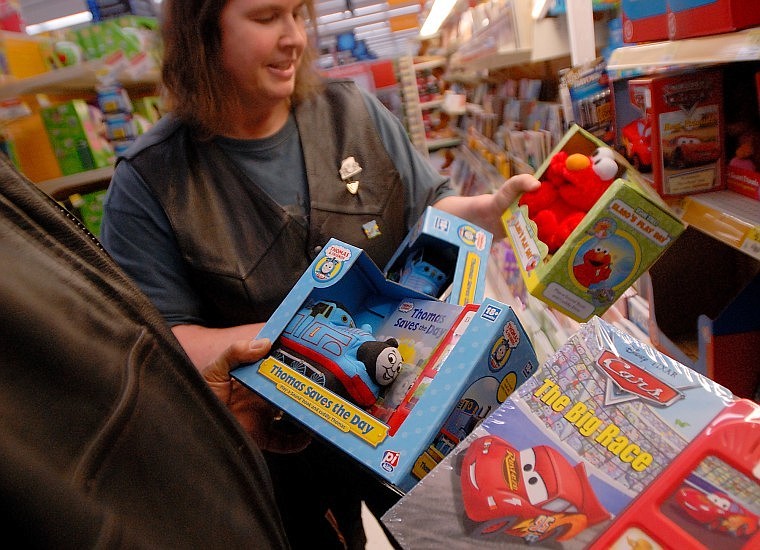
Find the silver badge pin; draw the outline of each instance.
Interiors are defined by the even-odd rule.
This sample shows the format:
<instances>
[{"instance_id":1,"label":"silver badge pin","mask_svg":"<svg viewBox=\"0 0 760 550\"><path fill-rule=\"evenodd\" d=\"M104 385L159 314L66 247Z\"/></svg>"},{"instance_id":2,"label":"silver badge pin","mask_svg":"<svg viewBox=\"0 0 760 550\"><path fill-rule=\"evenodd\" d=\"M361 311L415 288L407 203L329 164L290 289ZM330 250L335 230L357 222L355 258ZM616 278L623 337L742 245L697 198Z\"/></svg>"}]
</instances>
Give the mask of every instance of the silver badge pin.
<instances>
[{"instance_id":1,"label":"silver badge pin","mask_svg":"<svg viewBox=\"0 0 760 550\"><path fill-rule=\"evenodd\" d=\"M343 160L339 171L341 178L346 184L346 189L353 195L357 194L359 186L359 180L352 179L362 171L362 169L353 156L351 156Z\"/></svg>"}]
</instances>

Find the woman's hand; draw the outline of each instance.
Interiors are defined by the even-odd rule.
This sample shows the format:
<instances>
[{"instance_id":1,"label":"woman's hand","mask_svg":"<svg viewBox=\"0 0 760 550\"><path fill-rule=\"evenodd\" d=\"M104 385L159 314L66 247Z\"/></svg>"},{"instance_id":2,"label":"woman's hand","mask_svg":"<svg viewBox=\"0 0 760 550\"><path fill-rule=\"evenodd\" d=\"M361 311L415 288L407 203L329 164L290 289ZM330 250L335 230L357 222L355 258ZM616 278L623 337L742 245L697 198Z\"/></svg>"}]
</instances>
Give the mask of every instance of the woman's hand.
<instances>
[{"instance_id":1,"label":"woman's hand","mask_svg":"<svg viewBox=\"0 0 760 550\"><path fill-rule=\"evenodd\" d=\"M528 174L520 174L507 179L495 192L471 196L446 196L432 206L467 220L492 233L495 240L503 239L506 235L501 218L505 210L524 193L538 189L542 183L533 176Z\"/></svg>"},{"instance_id":2,"label":"woman's hand","mask_svg":"<svg viewBox=\"0 0 760 550\"><path fill-rule=\"evenodd\" d=\"M291 420L280 410L230 376L230 370L241 364L258 360L265 356L271 347L270 339L239 340L233 343L215 360L200 370L202 375L218 398L226 405L246 432L251 436L261 449L279 453L288 453L303 450L311 440L311 435Z\"/></svg>"}]
</instances>

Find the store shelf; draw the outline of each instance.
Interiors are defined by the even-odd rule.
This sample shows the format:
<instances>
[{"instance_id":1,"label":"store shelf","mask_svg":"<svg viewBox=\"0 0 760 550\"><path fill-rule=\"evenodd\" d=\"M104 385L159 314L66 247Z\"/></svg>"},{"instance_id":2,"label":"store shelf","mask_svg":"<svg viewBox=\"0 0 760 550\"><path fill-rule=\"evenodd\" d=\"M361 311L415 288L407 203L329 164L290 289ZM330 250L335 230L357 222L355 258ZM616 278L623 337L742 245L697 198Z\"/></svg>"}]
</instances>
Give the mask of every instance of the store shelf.
<instances>
[{"instance_id":1,"label":"store shelf","mask_svg":"<svg viewBox=\"0 0 760 550\"><path fill-rule=\"evenodd\" d=\"M517 37L510 36L508 30L515 28L512 23L505 25L506 19L496 20L451 56L452 72L458 69L465 69L470 72L481 70L494 70L523 64L534 63L570 56L570 46L568 26L566 17L553 17L531 22L530 28L525 28L524 22L516 25L524 27L516 31ZM606 45L606 21L594 21L594 39L597 49Z\"/></svg>"},{"instance_id":2,"label":"store shelf","mask_svg":"<svg viewBox=\"0 0 760 550\"><path fill-rule=\"evenodd\" d=\"M740 61L760 60L760 27L747 30L718 35L672 41L667 41L635 45L618 48L612 52L608 67L609 71L642 70L651 70L662 69L674 66L701 66L719 63L730 63Z\"/></svg>"},{"instance_id":3,"label":"store shelf","mask_svg":"<svg viewBox=\"0 0 760 550\"><path fill-rule=\"evenodd\" d=\"M7 99L24 95L40 93L67 93L81 91L93 91L99 82L99 77L107 74L108 68L105 62L101 60L97 60L53 70L31 77L20 79L5 76L0 82L0 99ZM158 72L155 68L146 72L126 70L119 73L118 78L124 87L145 86L154 86L158 81Z\"/></svg>"},{"instance_id":4,"label":"store shelf","mask_svg":"<svg viewBox=\"0 0 760 550\"><path fill-rule=\"evenodd\" d=\"M693 195L684 198L679 206L681 218L683 221L718 240L740 250L754 258L760 260L760 203L729 190Z\"/></svg>"},{"instance_id":5,"label":"store shelf","mask_svg":"<svg viewBox=\"0 0 760 550\"><path fill-rule=\"evenodd\" d=\"M443 67L447 65L447 60L445 56L419 56L414 58L413 63L413 69L416 71L421 71L434 68Z\"/></svg>"},{"instance_id":6,"label":"store shelf","mask_svg":"<svg viewBox=\"0 0 760 550\"><path fill-rule=\"evenodd\" d=\"M74 193L84 193L99 188L106 188L115 170L112 166L102 168L74 174L37 183L38 187L54 198L61 200Z\"/></svg>"}]
</instances>

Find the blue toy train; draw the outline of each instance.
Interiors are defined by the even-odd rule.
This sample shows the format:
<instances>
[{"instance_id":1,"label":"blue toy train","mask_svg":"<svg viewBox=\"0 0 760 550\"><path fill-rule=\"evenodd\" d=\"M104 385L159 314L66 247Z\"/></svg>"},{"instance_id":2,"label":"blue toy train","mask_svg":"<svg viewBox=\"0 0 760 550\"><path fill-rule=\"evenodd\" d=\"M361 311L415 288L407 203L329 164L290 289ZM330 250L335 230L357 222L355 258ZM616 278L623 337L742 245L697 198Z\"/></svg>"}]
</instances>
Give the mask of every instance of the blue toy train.
<instances>
[{"instance_id":1,"label":"blue toy train","mask_svg":"<svg viewBox=\"0 0 760 550\"><path fill-rule=\"evenodd\" d=\"M385 387L391 384L399 374L402 362L397 340L391 338L383 342L379 341L366 329L357 327L351 315L338 302L318 301L300 309L288 324L278 339L279 345L273 352L273 356L314 381L362 407L369 407L375 403Z\"/></svg>"}]
</instances>

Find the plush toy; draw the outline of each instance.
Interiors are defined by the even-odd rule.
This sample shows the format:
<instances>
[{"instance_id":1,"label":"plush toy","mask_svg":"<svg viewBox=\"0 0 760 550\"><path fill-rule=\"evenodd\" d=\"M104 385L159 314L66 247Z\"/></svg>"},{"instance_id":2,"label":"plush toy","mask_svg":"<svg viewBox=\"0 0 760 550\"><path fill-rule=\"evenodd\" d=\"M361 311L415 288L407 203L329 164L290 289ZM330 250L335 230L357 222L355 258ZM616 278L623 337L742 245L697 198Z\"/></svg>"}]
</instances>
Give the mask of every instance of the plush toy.
<instances>
[{"instance_id":1,"label":"plush toy","mask_svg":"<svg viewBox=\"0 0 760 550\"><path fill-rule=\"evenodd\" d=\"M561 150L551 158L549 165L541 177L542 185L535 191L523 194L518 204L527 206L529 217L536 223L538 230L538 238L548 246L550 253L554 253L564 242L590 209L594 205L617 175L618 165L614 158L614 152L608 147L597 148L591 156L577 153L571 154Z\"/></svg>"}]
</instances>

